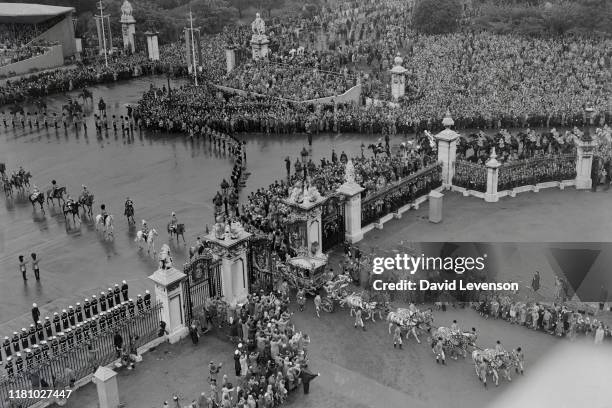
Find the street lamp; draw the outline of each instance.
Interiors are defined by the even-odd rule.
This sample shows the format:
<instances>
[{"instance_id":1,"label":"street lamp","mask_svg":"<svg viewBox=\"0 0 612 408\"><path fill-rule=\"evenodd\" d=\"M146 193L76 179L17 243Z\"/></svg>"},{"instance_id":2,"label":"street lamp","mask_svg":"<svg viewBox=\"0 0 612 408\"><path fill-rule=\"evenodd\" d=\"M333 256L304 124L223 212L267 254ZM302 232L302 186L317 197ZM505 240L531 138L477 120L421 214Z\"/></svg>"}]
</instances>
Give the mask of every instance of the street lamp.
<instances>
[{"instance_id":1,"label":"street lamp","mask_svg":"<svg viewBox=\"0 0 612 408\"><path fill-rule=\"evenodd\" d=\"M591 107L585 107L585 112L586 122L585 130L582 136L582 140L586 142L590 142L593 140L590 133L590 128L593 124L593 119L594 109Z\"/></svg>"}]
</instances>

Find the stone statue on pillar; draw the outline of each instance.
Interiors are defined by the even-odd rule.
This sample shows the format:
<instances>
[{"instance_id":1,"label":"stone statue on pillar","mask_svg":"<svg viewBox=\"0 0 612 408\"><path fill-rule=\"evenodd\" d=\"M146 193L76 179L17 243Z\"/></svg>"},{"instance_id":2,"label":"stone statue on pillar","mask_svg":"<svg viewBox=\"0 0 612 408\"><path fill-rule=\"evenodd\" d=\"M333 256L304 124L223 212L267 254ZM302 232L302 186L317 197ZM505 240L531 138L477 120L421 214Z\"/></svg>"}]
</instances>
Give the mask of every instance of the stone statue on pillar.
<instances>
[{"instance_id":1,"label":"stone statue on pillar","mask_svg":"<svg viewBox=\"0 0 612 408\"><path fill-rule=\"evenodd\" d=\"M124 0L124 1L121 7L121 19L123 42L125 50L130 50L133 54L135 51L135 43L134 39L135 33L135 25L136 21L133 16L133 8L131 4L128 0Z\"/></svg>"},{"instance_id":2,"label":"stone statue on pillar","mask_svg":"<svg viewBox=\"0 0 612 408\"><path fill-rule=\"evenodd\" d=\"M391 90L393 99L396 101L405 96L405 80L407 69L402 66L403 60L398 52L394 60L394 67L390 70L392 83L391 84Z\"/></svg>"},{"instance_id":3,"label":"stone statue on pillar","mask_svg":"<svg viewBox=\"0 0 612 408\"><path fill-rule=\"evenodd\" d=\"M268 55L268 47L269 41L267 36L265 33L265 29L266 29L264 20L261 18L260 13L256 13L256 17L251 26L253 34L251 39L252 55L253 60L258 60L265 59Z\"/></svg>"}]
</instances>

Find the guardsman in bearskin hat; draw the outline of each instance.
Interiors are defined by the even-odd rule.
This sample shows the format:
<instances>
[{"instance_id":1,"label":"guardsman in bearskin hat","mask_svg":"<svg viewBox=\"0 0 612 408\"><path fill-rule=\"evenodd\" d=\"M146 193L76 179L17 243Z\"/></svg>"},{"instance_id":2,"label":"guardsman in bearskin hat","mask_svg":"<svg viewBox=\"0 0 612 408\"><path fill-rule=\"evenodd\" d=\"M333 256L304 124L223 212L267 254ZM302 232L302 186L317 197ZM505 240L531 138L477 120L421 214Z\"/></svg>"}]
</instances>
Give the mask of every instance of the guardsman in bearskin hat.
<instances>
[{"instance_id":1,"label":"guardsman in bearskin hat","mask_svg":"<svg viewBox=\"0 0 612 408\"><path fill-rule=\"evenodd\" d=\"M70 305L68 309L68 318L70 325L70 326L74 326L76 324L75 317L75 311L72 305Z\"/></svg>"},{"instance_id":2,"label":"guardsman in bearskin hat","mask_svg":"<svg viewBox=\"0 0 612 408\"><path fill-rule=\"evenodd\" d=\"M122 319L126 319L127 317L127 302L122 302L120 306L119 307L120 311L120 315Z\"/></svg>"}]
</instances>

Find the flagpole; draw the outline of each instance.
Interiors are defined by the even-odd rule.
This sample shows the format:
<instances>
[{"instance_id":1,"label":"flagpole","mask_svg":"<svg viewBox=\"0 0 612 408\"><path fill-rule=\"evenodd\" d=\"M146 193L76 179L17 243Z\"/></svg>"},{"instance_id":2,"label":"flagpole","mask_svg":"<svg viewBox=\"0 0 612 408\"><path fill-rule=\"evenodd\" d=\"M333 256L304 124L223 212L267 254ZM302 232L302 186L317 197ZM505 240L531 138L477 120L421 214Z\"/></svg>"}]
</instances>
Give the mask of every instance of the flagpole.
<instances>
[{"instance_id":1,"label":"flagpole","mask_svg":"<svg viewBox=\"0 0 612 408\"><path fill-rule=\"evenodd\" d=\"M103 7L102 0L100 0L99 5L100 10L101 14L100 13L102 32L103 42L104 52L105 62L105 66L108 67L107 50L105 36L104 24L104 20Z\"/></svg>"},{"instance_id":2,"label":"flagpole","mask_svg":"<svg viewBox=\"0 0 612 408\"><path fill-rule=\"evenodd\" d=\"M193 18L191 8L190 10L190 26L191 38L191 42L193 65L194 74L195 86L198 86L197 75L197 66L195 48L193 22Z\"/></svg>"}]
</instances>

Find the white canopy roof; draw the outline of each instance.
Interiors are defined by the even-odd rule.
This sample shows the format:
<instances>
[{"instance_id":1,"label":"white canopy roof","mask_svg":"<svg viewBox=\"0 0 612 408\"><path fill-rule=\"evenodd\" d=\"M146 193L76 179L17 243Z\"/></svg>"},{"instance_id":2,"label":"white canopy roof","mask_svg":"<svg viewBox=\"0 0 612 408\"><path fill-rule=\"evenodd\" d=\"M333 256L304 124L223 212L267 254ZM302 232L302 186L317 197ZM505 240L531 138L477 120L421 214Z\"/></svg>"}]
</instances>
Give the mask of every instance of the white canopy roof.
<instances>
[{"instance_id":1,"label":"white canopy roof","mask_svg":"<svg viewBox=\"0 0 612 408\"><path fill-rule=\"evenodd\" d=\"M62 7L36 4L14 3L0 3L0 23L7 24L13 23L16 24L36 24L61 15L70 13L76 10L72 7Z\"/></svg>"}]
</instances>

